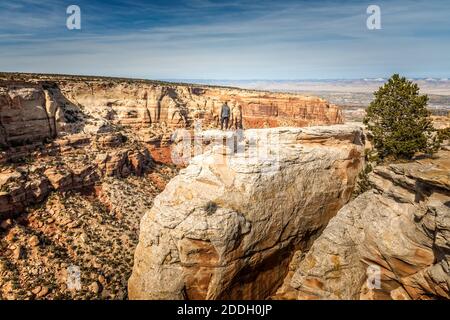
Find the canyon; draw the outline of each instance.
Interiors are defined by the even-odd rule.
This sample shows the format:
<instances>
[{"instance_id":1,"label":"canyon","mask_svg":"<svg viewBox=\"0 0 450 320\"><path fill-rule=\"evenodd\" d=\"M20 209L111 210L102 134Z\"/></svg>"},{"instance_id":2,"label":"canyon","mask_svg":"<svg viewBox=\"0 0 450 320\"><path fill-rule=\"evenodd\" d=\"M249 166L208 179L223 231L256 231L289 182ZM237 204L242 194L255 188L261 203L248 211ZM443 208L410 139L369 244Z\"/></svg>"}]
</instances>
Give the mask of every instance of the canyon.
<instances>
[{"instance_id":1,"label":"canyon","mask_svg":"<svg viewBox=\"0 0 450 320\"><path fill-rule=\"evenodd\" d=\"M225 101L229 102L231 110L231 122L233 126L248 128L285 126L307 126L343 123L343 117L340 109L319 98L307 96L244 90L233 88L175 84L146 81L138 81L81 77L19 76L11 78L4 75L0 79L0 103L2 107L2 144L15 146L54 137L63 133L100 133L111 130L110 125L131 127L137 131L140 139L145 142L154 141L168 133L166 128L189 127L196 121L201 121L204 127L217 127L219 120L219 111Z\"/></svg>"},{"instance_id":2,"label":"canyon","mask_svg":"<svg viewBox=\"0 0 450 320\"><path fill-rule=\"evenodd\" d=\"M0 299L127 299L127 282L133 266L133 255L138 242L140 219L152 205L154 198L178 172L180 167L173 164L171 157L172 135L177 128L191 130L198 122L204 129L218 127L218 111L224 101L228 101L232 110L232 127L271 127L281 125L327 125L344 122L340 109L319 98L219 87L200 86L111 78L25 74L0 74ZM68 287L70 271L74 268L80 272L80 290Z\"/></svg>"},{"instance_id":3,"label":"canyon","mask_svg":"<svg viewBox=\"0 0 450 320\"><path fill-rule=\"evenodd\" d=\"M409 163L377 166L370 175L371 189L359 195L355 193L359 175L366 162L366 149L370 148L362 123L346 123L341 108L322 99L303 95L211 86L128 79L77 76L0 73L0 299L432 299L449 298L450 163L448 141L434 158L418 158ZM231 108L231 129L218 131L220 107L226 100ZM381 286L375 289L369 286L368 268L379 271ZM69 282L73 267L80 272L80 286L74 289ZM435 121L438 128L449 127L449 118L440 117ZM173 161L181 150L188 154L187 161Z\"/></svg>"},{"instance_id":4,"label":"canyon","mask_svg":"<svg viewBox=\"0 0 450 320\"><path fill-rule=\"evenodd\" d=\"M0 216L22 211L29 205L40 202L53 190L77 189L91 186L102 177L114 175L122 178L133 172L140 176L152 159L171 164L170 144L175 128L192 129L196 122L203 128L213 128L219 125L218 113L223 102L229 101L231 109L231 125L237 128L272 127L282 125L305 126L343 123L343 118L339 108L318 98L295 95L250 91L228 88L219 88L156 83L113 79L16 75L12 78L4 75L0 80L0 162L5 168L2 172L2 192L0 196ZM20 169L29 173L19 172L7 164L18 162L32 162L32 158L40 161L30 169ZM55 158L61 163L55 164Z\"/></svg>"}]
</instances>

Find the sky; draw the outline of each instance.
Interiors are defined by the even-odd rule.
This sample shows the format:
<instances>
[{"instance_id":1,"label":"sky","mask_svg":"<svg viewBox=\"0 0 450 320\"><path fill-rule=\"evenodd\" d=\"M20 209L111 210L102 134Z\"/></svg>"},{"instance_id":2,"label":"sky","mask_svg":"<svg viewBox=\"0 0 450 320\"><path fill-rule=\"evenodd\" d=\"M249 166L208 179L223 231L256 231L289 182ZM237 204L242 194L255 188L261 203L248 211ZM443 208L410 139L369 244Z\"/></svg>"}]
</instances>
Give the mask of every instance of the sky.
<instances>
[{"instance_id":1,"label":"sky","mask_svg":"<svg viewBox=\"0 0 450 320\"><path fill-rule=\"evenodd\" d=\"M450 0L351 1L347 0L308 1L292 0L176 0L141 1L59 0L0 0L0 71L76 74L156 79L225 79L233 80L256 79L347 79L388 77L395 72L411 78L425 77L450 78ZM78 5L81 10L81 30L68 30L66 23L68 16L66 10L69 5ZM381 30L369 30L365 23L370 14L366 12L368 5L378 5L381 10Z\"/></svg>"}]
</instances>

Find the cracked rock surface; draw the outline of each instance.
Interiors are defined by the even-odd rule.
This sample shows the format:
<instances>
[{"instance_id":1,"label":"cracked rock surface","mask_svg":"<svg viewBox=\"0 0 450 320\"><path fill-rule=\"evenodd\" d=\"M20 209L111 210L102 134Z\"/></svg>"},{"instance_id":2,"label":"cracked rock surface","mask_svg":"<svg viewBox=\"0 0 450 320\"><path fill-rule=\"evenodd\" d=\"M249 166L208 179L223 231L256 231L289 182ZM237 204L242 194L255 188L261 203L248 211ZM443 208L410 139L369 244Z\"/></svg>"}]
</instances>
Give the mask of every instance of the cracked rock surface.
<instances>
[{"instance_id":1,"label":"cracked rock surface","mask_svg":"<svg viewBox=\"0 0 450 320\"><path fill-rule=\"evenodd\" d=\"M305 299L450 299L450 151L441 151L432 159L420 159L407 163L376 167L370 178L374 188L361 195L341 209L328 225L303 258L296 261L290 276L278 293L278 298ZM375 277L379 279L378 286Z\"/></svg>"},{"instance_id":2,"label":"cracked rock surface","mask_svg":"<svg viewBox=\"0 0 450 320\"><path fill-rule=\"evenodd\" d=\"M188 167L168 183L166 189L155 198L154 205L144 216L141 223L139 243L136 250L133 272L129 282L129 298L137 299L267 299L282 282L286 274L288 265L295 251L306 248L314 237L349 199L353 189L356 177L363 163L363 139L361 127L344 125L340 126L297 128L251 129L244 131L236 152L224 152L220 145L193 159ZM207 136L220 134L217 132L204 132ZM263 149L266 156L260 156Z\"/></svg>"}]
</instances>

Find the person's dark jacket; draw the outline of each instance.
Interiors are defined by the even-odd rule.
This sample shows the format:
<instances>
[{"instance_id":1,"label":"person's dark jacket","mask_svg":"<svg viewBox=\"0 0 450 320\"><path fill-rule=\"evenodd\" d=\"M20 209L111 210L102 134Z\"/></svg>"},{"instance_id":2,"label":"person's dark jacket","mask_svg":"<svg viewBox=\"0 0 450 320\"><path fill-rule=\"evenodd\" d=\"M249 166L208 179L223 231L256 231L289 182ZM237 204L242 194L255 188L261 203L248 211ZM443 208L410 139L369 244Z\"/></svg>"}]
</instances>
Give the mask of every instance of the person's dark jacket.
<instances>
[{"instance_id":1,"label":"person's dark jacket","mask_svg":"<svg viewBox=\"0 0 450 320\"><path fill-rule=\"evenodd\" d=\"M221 118L229 118L230 116L230 108L227 104L223 104L225 105L222 105L221 112Z\"/></svg>"}]
</instances>

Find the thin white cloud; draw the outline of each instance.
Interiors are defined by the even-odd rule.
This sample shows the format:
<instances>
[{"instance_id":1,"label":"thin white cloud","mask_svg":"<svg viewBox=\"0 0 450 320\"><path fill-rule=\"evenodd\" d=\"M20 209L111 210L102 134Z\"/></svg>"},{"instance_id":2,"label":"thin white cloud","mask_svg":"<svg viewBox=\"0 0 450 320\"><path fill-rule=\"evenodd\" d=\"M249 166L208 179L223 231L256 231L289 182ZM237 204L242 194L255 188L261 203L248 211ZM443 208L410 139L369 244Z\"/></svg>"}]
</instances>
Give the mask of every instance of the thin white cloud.
<instances>
[{"instance_id":1,"label":"thin white cloud","mask_svg":"<svg viewBox=\"0 0 450 320\"><path fill-rule=\"evenodd\" d=\"M136 0L128 4L143 11L186 18L179 23L172 22L167 25L141 23L138 28L124 29L113 24L110 31L107 27L108 21L104 18L117 13L117 8L104 8L103 15L85 17L92 26L102 26L101 32L94 27L84 29L78 33L65 30L37 36L25 32L28 23L18 22L16 38L4 33L0 22L0 69L45 72L76 73L168 78L306 78L347 77L351 75L362 77L376 77L388 75L397 70L409 74L430 72L442 77L450 75L450 63L446 57L450 45L441 38L434 39L433 34L450 25L446 16L449 3L440 7L433 1L404 1L393 4L382 2L383 30L372 32L365 28L366 4L353 2L342 6L332 0L327 5L302 2L289 3L279 2L242 2L236 1L225 4L206 0L192 0L176 10L155 5L146 5ZM207 12L226 7L232 12L207 19L193 21L187 18L194 12ZM50 14L51 19L47 21L41 17L34 17L34 24L52 26L60 24L60 16ZM91 7L86 11L97 12L102 8ZM0 20L7 16L0 12Z\"/></svg>"}]
</instances>

